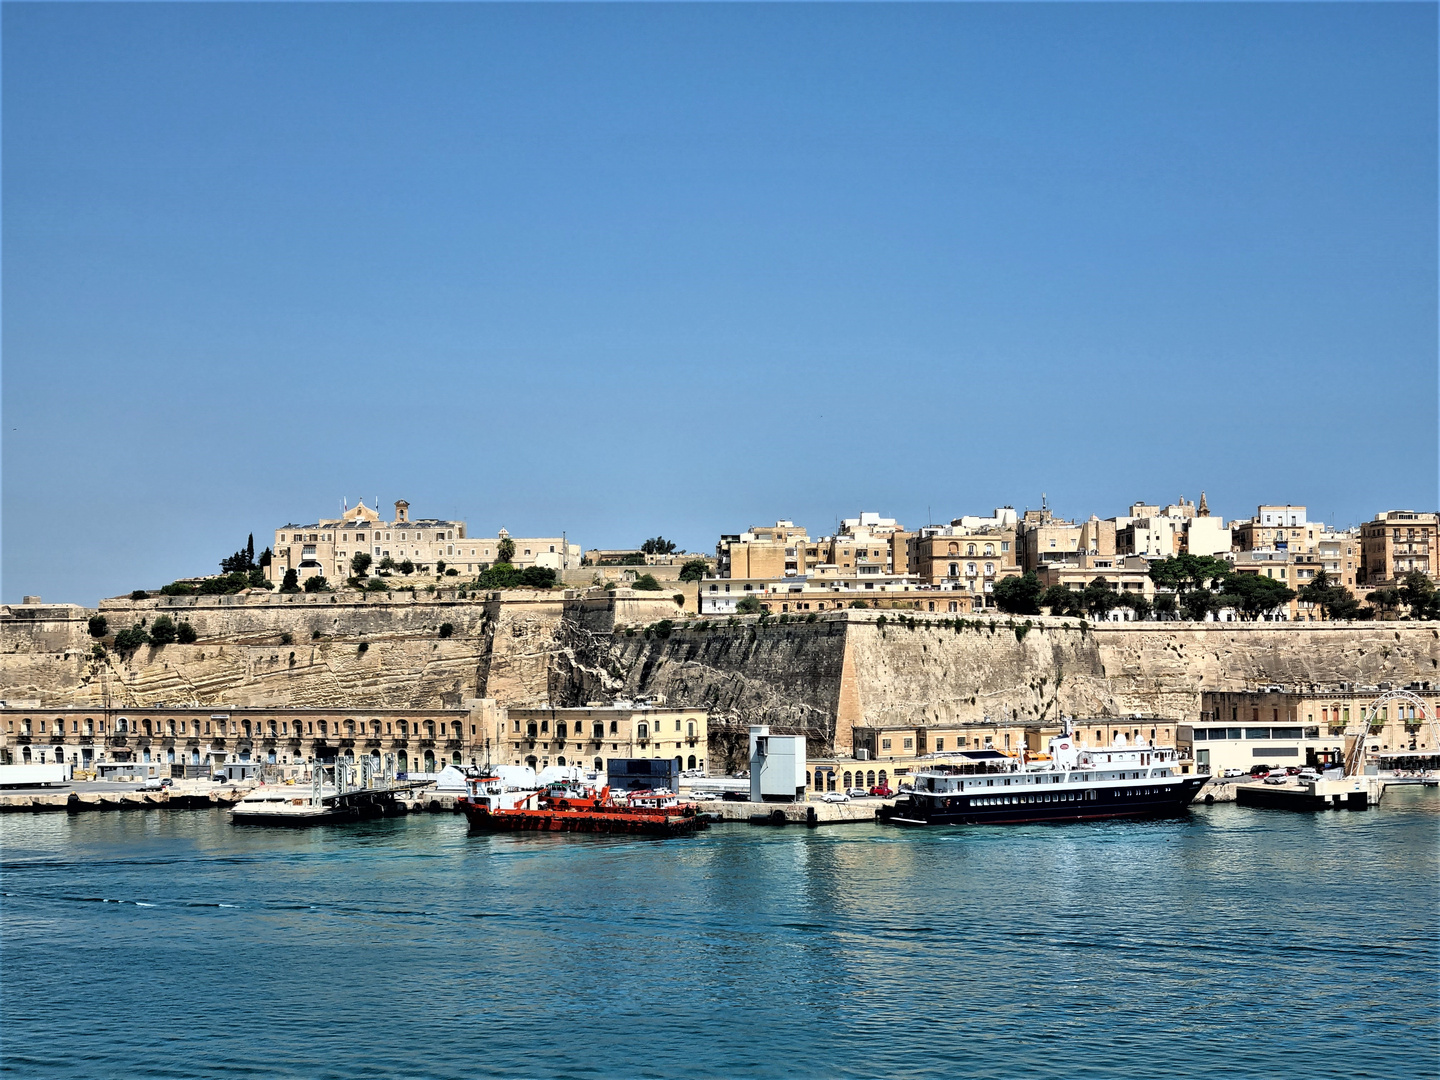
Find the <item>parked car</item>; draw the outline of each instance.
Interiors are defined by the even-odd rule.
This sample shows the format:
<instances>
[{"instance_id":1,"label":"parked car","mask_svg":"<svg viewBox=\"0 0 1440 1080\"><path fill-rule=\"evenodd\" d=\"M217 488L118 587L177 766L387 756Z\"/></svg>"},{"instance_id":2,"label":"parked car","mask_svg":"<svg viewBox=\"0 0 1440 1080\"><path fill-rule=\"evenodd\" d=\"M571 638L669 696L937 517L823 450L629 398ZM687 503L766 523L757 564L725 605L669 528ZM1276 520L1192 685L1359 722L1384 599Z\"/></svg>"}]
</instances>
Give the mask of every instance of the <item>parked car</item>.
<instances>
[{"instance_id":1,"label":"parked car","mask_svg":"<svg viewBox=\"0 0 1440 1080\"><path fill-rule=\"evenodd\" d=\"M846 794L851 798L859 798L866 797L867 793L865 789L858 787L852 787L846 790Z\"/></svg>"},{"instance_id":2,"label":"parked car","mask_svg":"<svg viewBox=\"0 0 1440 1080\"><path fill-rule=\"evenodd\" d=\"M211 778L212 782L219 783L227 782L228 778L224 772L212 774Z\"/></svg>"},{"instance_id":3,"label":"parked car","mask_svg":"<svg viewBox=\"0 0 1440 1080\"><path fill-rule=\"evenodd\" d=\"M1244 776L1246 774L1243 770L1236 768L1228 768L1223 770L1220 774L1222 778L1232 778Z\"/></svg>"},{"instance_id":4,"label":"parked car","mask_svg":"<svg viewBox=\"0 0 1440 1080\"><path fill-rule=\"evenodd\" d=\"M162 788L167 788L172 787L174 782L172 778L161 778L159 786Z\"/></svg>"},{"instance_id":5,"label":"parked car","mask_svg":"<svg viewBox=\"0 0 1440 1080\"><path fill-rule=\"evenodd\" d=\"M1264 764L1256 764L1251 767L1249 771L1249 775L1254 778L1263 778L1268 775L1271 770L1271 766Z\"/></svg>"},{"instance_id":6,"label":"parked car","mask_svg":"<svg viewBox=\"0 0 1440 1080\"><path fill-rule=\"evenodd\" d=\"M145 779L142 785L143 790L151 791L161 789L163 785L163 781L158 777L152 776Z\"/></svg>"},{"instance_id":7,"label":"parked car","mask_svg":"<svg viewBox=\"0 0 1440 1080\"><path fill-rule=\"evenodd\" d=\"M1274 785L1281 785L1289 782L1290 778L1288 774L1283 770L1277 770L1267 775L1264 779L1264 783Z\"/></svg>"},{"instance_id":8,"label":"parked car","mask_svg":"<svg viewBox=\"0 0 1440 1080\"><path fill-rule=\"evenodd\" d=\"M842 792L836 791L824 792L820 800L827 803L845 803L850 801L850 796Z\"/></svg>"},{"instance_id":9,"label":"parked car","mask_svg":"<svg viewBox=\"0 0 1440 1080\"><path fill-rule=\"evenodd\" d=\"M873 796L877 796L883 798L889 798L894 794L888 785L878 785L871 788L869 793Z\"/></svg>"},{"instance_id":10,"label":"parked car","mask_svg":"<svg viewBox=\"0 0 1440 1080\"><path fill-rule=\"evenodd\" d=\"M1312 769L1307 768L1301 770L1297 775L1297 779L1302 782L1315 782L1321 779L1320 773Z\"/></svg>"},{"instance_id":11,"label":"parked car","mask_svg":"<svg viewBox=\"0 0 1440 1080\"><path fill-rule=\"evenodd\" d=\"M1301 774L1302 768L1298 766L1290 766L1285 768L1285 773L1290 776L1295 776Z\"/></svg>"}]
</instances>

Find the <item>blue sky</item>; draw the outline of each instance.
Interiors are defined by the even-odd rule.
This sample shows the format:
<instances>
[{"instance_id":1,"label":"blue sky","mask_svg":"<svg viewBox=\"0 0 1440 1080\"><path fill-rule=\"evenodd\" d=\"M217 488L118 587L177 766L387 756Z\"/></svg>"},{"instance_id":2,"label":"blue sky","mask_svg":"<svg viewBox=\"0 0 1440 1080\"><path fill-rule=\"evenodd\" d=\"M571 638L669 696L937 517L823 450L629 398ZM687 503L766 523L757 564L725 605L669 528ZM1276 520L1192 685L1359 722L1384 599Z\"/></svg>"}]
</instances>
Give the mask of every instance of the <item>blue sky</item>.
<instances>
[{"instance_id":1,"label":"blue sky","mask_svg":"<svg viewBox=\"0 0 1440 1080\"><path fill-rule=\"evenodd\" d=\"M712 550L717 534L788 516L818 533L864 508L917 525L1010 504L1109 517L1134 501L1208 495L1215 512L1242 517L1263 501L1307 503L1313 516L1350 524L1385 508L1437 505L1437 8L1433 5L414 6L3 5L3 594L82 602L206 571L253 533L339 511L341 499L408 499L415 514L464 516L473 534L568 534L588 546L630 545L660 531L692 550Z\"/></svg>"}]
</instances>

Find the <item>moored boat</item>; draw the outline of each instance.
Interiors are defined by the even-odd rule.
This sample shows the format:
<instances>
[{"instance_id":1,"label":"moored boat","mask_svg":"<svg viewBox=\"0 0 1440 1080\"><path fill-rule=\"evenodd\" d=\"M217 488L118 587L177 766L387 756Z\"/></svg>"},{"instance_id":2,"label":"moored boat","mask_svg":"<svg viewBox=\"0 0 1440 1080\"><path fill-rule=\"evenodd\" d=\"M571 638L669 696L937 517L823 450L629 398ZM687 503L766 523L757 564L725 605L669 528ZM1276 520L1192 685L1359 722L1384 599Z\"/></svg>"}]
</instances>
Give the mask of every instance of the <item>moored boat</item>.
<instances>
[{"instance_id":1,"label":"moored boat","mask_svg":"<svg viewBox=\"0 0 1440 1080\"><path fill-rule=\"evenodd\" d=\"M1175 748L1151 746L1142 739L1130 744L1121 735L1114 746L1094 749L1079 749L1068 721L1062 734L1051 739L1049 759L1030 763L992 750L956 754L952 763L935 766L915 774L913 789L877 812L877 821L898 825L1005 824L1167 816L1184 812L1208 777L1181 773Z\"/></svg>"},{"instance_id":2,"label":"moored boat","mask_svg":"<svg viewBox=\"0 0 1440 1080\"><path fill-rule=\"evenodd\" d=\"M687 834L708 827L708 819L692 804L684 803L669 791L645 791L614 797L608 787L600 790L575 784L555 784L543 791L531 792L506 804L488 777L470 779L467 795L457 800L473 831L544 831L672 836Z\"/></svg>"}]
</instances>

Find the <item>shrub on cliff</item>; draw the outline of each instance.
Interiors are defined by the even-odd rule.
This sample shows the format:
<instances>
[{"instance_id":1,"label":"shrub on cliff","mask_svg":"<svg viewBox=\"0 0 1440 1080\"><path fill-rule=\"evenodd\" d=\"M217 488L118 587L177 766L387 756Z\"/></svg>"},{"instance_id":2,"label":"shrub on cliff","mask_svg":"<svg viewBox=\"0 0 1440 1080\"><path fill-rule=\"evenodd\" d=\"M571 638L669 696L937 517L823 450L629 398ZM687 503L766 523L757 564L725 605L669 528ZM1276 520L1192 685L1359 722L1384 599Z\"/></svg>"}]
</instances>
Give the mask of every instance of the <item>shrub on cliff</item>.
<instances>
[{"instance_id":1,"label":"shrub on cliff","mask_svg":"<svg viewBox=\"0 0 1440 1080\"><path fill-rule=\"evenodd\" d=\"M440 638L448 638L452 636L454 632L454 628L453 624L449 622L445 622L440 625L438 633Z\"/></svg>"},{"instance_id":2,"label":"shrub on cliff","mask_svg":"<svg viewBox=\"0 0 1440 1080\"><path fill-rule=\"evenodd\" d=\"M148 598L148 591L141 589L133 590L130 596L130 600L143 600Z\"/></svg>"},{"instance_id":3,"label":"shrub on cliff","mask_svg":"<svg viewBox=\"0 0 1440 1080\"><path fill-rule=\"evenodd\" d=\"M307 579L304 584L304 591L307 593L316 593L326 591L331 591L328 581L322 576L316 575Z\"/></svg>"},{"instance_id":4,"label":"shrub on cliff","mask_svg":"<svg viewBox=\"0 0 1440 1080\"><path fill-rule=\"evenodd\" d=\"M123 629L115 634L114 645L115 649L123 656L127 656L142 646L150 643L150 637L144 628L137 624L128 629Z\"/></svg>"},{"instance_id":5,"label":"shrub on cliff","mask_svg":"<svg viewBox=\"0 0 1440 1080\"><path fill-rule=\"evenodd\" d=\"M686 562L682 567L679 578L682 582L698 581L703 579L708 571L708 563L703 559L693 559Z\"/></svg>"},{"instance_id":6,"label":"shrub on cliff","mask_svg":"<svg viewBox=\"0 0 1440 1080\"><path fill-rule=\"evenodd\" d=\"M197 591L197 587L194 583L177 581L162 587L160 591L162 595L169 596L185 596L194 595Z\"/></svg>"},{"instance_id":7,"label":"shrub on cliff","mask_svg":"<svg viewBox=\"0 0 1440 1080\"><path fill-rule=\"evenodd\" d=\"M177 637L177 629L174 622L169 615L160 615L155 620L149 632L152 641L156 646L161 646L175 642Z\"/></svg>"},{"instance_id":8,"label":"shrub on cliff","mask_svg":"<svg viewBox=\"0 0 1440 1080\"><path fill-rule=\"evenodd\" d=\"M360 578L367 577L373 560L371 555L365 552L357 552L350 559L350 570L353 577ZM382 561L382 569L385 566Z\"/></svg>"},{"instance_id":9,"label":"shrub on cliff","mask_svg":"<svg viewBox=\"0 0 1440 1080\"><path fill-rule=\"evenodd\" d=\"M737 602L735 611L739 614L753 614L760 613L762 609L759 599L753 595L748 595L743 597Z\"/></svg>"},{"instance_id":10,"label":"shrub on cliff","mask_svg":"<svg viewBox=\"0 0 1440 1080\"><path fill-rule=\"evenodd\" d=\"M868 609L870 605L868 602L862 599L855 599L849 605L849 609Z\"/></svg>"},{"instance_id":11,"label":"shrub on cliff","mask_svg":"<svg viewBox=\"0 0 1440 1080\"><path fill-rule=\"evenodd\" d=\"M638 577L630 586L634 589L644 591L662 591L662 586L656 578L651 574L647 573Z\"/></svg>"},{"instance_id":12,"label":"shrub on cliff","mask_svg":"<svg viewBox=\"0 0 1440 1080\"><path fill-rule=\"evenodd\" d=\"M104 638L108 632L108 619L103 615L98 614L89 618L88 623L88 630L91 637L98 638Z\"/></svg>"},{"instance_id":13,"label":"shrub on cliff","mask_svg":"<svg viewBox=\"0 0 1440 1080\"><path fill-rule=\"evenodd\" d=\"M389 591L388 583L377 577L370 580L366 587L366 591L375 592L382 592Z\"/></svg>"},{"instance_id":14,"label":"shrub on cliff","mask_svg":"<svg viewBox=\"0 0 1440 1080\"><path fill-rule=\"evenodd\" d=\"M407 558L400 562L396 567L392 560L392 568L396 568L404 575L409 575L414 573L416 568L415 563L411 560ZM382 569L384 567L382 562Z\"/></svg>"}]
</instances>

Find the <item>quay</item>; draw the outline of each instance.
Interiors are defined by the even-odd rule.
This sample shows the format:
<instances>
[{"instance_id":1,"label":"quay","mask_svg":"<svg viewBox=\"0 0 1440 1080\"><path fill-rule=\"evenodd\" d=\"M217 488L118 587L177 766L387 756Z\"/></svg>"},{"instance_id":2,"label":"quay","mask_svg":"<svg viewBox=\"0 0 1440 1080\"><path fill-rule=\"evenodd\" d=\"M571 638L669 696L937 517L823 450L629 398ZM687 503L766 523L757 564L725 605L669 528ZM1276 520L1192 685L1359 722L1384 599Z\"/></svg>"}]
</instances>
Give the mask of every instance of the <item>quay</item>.
<instances>
[{"instance_id":1,"label":"quay","mask_svg":"<svg viewBox=\"0 0 1440 1080\"><path fill-rule=\"evenodd\" d=\"M1236 786L1236 800L1238 805L1301 811L1317 811L1329 809L1364 810L1381 802L1387 782L1378 776L1360 775L1272 785L1264 783L1243 783Z\"/></svg>"}]
</instances>

